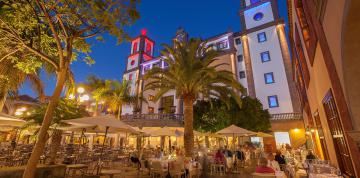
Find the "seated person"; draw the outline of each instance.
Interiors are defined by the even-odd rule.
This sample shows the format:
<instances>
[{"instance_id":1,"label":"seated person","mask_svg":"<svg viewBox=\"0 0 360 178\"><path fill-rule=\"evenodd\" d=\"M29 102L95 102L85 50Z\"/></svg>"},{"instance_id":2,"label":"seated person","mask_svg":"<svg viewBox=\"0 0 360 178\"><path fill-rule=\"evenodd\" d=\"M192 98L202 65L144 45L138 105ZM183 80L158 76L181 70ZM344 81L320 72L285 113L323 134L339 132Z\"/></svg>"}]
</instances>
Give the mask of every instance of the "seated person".
<instances>
[{"instance_id":1,"label":"seated person","mask_svg":"<svg viewBox=\"0 0 360 178\"><path fill-rule=\"evenodd\" d=\"M275 173L274 169L271 169L273 168L267 166L268 160L265 158L261 157L259 160L259 164L256 168L255 172L258 173Z\"/></svg>"},{"instance_id":2,"label":"seated person","mask_svg":"<svg viewBox=\"0 0 360 178\"><path fill-rule=\"evenodd\" d=\"M286 163L284 155L281 155L283 154L279 151L277 151L275 157L275 161L277 161L279 165L283 164L287 164Z\"/></svg>"},{"instance_id":3,"label":"seated person","mask_svg":"<svg viewBox=\"0 0 360 178\"><path fill-rule=\"evenodd\" d=\"M316 157L313 153L312 150L309 150L308 155L307 153L306 159L316 159Z\"/></svg>"},{"instance_id":4,"label":"seated person","mask_svg":"<svg viewBox=\"0 0 360 178\"><path fill-rule=\"evenodd\" d=\"M274 156L271 154L269 154L268 157L268 161L267 166L272 168L276 171L280 171L280 167L278 162L274 160Z\"/></svg>"},{"instance_id":5,"label":"seated person","mask_svg":"<svg viewBox=\"0 0 360 178\"><path fill-rule=\"evenodd\" d=\"M224 164L225 160L225 158L223 154L220 149L219 149L215 155L214 160L216 165L217 164Z\"/></svg>"}]
</instances>

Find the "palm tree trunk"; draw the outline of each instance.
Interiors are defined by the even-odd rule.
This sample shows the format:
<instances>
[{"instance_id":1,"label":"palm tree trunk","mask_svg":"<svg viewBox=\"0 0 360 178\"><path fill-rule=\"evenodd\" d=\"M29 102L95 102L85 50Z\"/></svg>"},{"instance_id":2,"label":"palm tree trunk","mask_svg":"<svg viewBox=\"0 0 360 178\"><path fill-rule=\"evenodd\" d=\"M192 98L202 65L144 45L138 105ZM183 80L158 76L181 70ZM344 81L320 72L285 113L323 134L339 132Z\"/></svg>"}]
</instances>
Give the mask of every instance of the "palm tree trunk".
<instances>
[{"instance_id":1,"label":"palm tree trunk","mask_svg":"<svg viewBox=\"0 0 360 178\"><path fill-rule=\"evenodd\" d=\"M99 103L97 99L95 102L95 105L94 116L98 116L98 107Z\"/></svg>"},{"instance_id":2,"label":"palm tree trunk","mask_svg":"<svg viewBox=\"0 0 360 178\"><path fill-rule=\"evenodd\" d=\"M184 138L185 156L188 157L192 157L193 155L194 140L193 127L193 107L194 99L185 97L187 98L184 98Z\"/></svg>"},{"instance_id":3,"label":"palm tree trunk","mask_svg":"<svg viewBox=\"0 0 360 178\"><path fill-rule=\"evenodd\" d=\"M4 107L7 95L7 91L8 92L6 88L5 87L1 89L0 94L0 112L2 112L3 108Z\"/></svg>"},{"instance_id":4,"label":"palm tree trunk","mask_svg":"<svg viewBox=\"0 0 360 178\"><path fill-rule=\"evenodd\" d=\"M67 70L67 68L63 69L60 69L62 70L57 73L57 81L55 89L53 94L49 102L40 130L38 136L37 141L32 151L32 153L27 163L23 176L23 178L34 178L36 170L36 167L38 163L40 157L43 153L47 139L46 136L50 125L53 118L54 111L59 101L61 93L62 92L65 81Z\"/></svg>"},{"instance_id":5,"label":"palm tree trunk","mask_svg":"<svg viewBox=\"0 0 360 178\"><path fill-rule=\"evenodd\" d=\"M120 120L121 119L122 109L122 105L119 105L118 110L117 118Z\"/></svg>"},{"instance_id":6,"label":"palm tree trunk","mask_svg":"<svg viewBox=\"0 0 360 178\"><path fill-rule=\"evenodd\" d=\"M55 129L53 134L52 136L50 148L50 165L55 164L56 156L59 146L60 148L62 137L62 131L57 129Z\"/></svg>"}]
</instances>

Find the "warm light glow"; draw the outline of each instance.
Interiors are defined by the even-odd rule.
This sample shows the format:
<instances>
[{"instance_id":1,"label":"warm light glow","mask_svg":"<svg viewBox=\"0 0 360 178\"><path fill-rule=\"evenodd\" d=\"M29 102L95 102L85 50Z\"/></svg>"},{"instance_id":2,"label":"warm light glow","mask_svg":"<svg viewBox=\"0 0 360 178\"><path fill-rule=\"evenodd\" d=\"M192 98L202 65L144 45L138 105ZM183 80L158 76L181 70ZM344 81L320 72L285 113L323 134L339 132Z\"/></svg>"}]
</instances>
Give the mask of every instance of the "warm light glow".
<instances>
[{"instance_id":1,"label":"warm light glow","mask_svg":"<svg viewBox=\"0 0 360 178\"><path fill-rule=\"evenodd\" d=\"M301 130L297 128L296 128L292 130L295 132L299 132Z\"/></svg>"},{"instance_id":2,"label":"warm light glow","mask_svg":"<svg viewBox=\"0 0 360 178\"><path fill-rule=\"evenodd\" d=\"M84 93L85 89L82 87L78 87L77 90L77 92L81 94Z\"/></svg>"},{"instance_id":3,"label":"warm light glow","mask_svg":"<svg viewBox=\"0 0 360 178\"><path fill-rule=\"evenodd\" d=\"M84 95L80 97L80 102L87 101L90 99L89 95Z\"/></svg>"},{"instance_id":4,"label":"warm light glow","mask_svg":"<svg viewBox=\"0 0 360 178\"><path fill-rule=\"evenodd\" d=\"M28 116L32 114L29 112L26 113Z\"/></svg>"},{"instance_id":5,"label":"warm light glow","mask_svg":"<svg viewBox=\"0 0 360 178\"><path fill-rule=\"evenodd\" d=\"M16 111L15 114L17 116L22 115L24 113L21 111Z\"/></svg>"},{"instance_id":6,"label":"warm light glow","mask_svg":"<svg viewBox=\"0 0 360 178\"><path fill-rule=\"evenodd\" d=\"M26 111L28 109L26 107L22 107L16 110L20 111Z\"/></svg>"},{"instance_id":7,"label":"warm light glow","mask_svg":"<svg viewBox=\"0 0 360 178\"><path fill-rule=\"evenodd\" d=\"M73 94L71 94L67 97L70 99L74 99L75 97L75 95Z\"/></svg>"},{"instance_id":8,"label":"warm light glow","mask_svg":"<svg viewBox=\"0 0 360 178\"><path fill-rule=\"evenodd\" d=\"M311 129L311 132L315 132L315 130L313 129Z\"/></svg>"}]
</instances>

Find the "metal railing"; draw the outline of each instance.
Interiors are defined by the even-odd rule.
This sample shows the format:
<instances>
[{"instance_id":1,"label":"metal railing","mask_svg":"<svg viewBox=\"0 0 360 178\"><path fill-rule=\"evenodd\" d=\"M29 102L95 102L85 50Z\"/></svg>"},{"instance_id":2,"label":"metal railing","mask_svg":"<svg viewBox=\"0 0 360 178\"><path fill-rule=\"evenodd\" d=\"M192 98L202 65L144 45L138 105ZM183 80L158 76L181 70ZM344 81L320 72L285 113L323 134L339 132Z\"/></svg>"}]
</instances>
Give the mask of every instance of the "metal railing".
<instances>
[{"instance_id":1,"label":"metal railing","mask_svg":"<svg viewBox=\"0 0 360 178\"><path fill-rule=\"evenodd\" d=\"M289 120L301 120L302 118L302 114L300 113L282 113L280 114L272 114L270 120L274 121Z\"/></svg>"},{"instance_id":2,"label":"metal railing","mask_svg":"<svg viewBox=\"0 0 360 178\"><path fill-rule=\"evenodd\" d=\"M140 119L153 120L172 120L183 121L183 114L131 114L127 115L123 115L122 114L121 119L130 120Z\"/></svg>"}]
</instances>

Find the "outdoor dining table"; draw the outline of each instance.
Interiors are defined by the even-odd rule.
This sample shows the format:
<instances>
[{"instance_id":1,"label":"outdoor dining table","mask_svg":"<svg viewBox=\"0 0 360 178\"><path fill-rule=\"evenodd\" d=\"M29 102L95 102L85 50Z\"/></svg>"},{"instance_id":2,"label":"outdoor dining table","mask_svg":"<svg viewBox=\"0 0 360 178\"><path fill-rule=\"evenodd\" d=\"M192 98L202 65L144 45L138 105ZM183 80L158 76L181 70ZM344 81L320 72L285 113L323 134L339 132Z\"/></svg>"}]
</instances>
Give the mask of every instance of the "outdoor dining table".
<instances>
[{"instance_id":1,"label":"outdoor dining table","mask_svg":"<svg viewBox=\"0 0 360 178\"><path fill-rule=\"evenodd\" d=\"M314 173L310 173L309 176L309 178L342 178L342 176L334 175L336 174L324 173L320 174Z\"/></svg>"}]
</instances>

